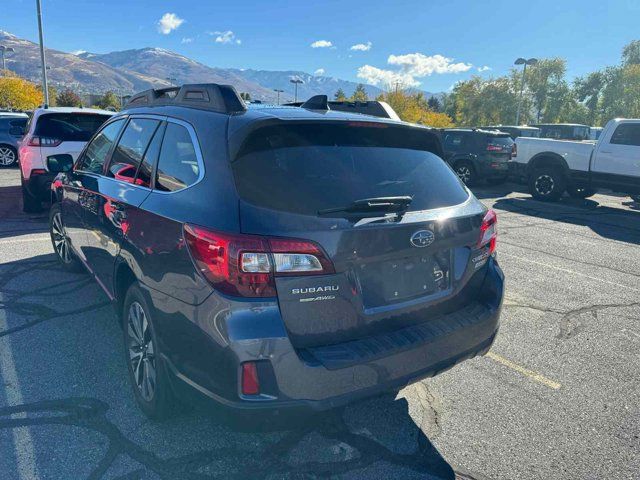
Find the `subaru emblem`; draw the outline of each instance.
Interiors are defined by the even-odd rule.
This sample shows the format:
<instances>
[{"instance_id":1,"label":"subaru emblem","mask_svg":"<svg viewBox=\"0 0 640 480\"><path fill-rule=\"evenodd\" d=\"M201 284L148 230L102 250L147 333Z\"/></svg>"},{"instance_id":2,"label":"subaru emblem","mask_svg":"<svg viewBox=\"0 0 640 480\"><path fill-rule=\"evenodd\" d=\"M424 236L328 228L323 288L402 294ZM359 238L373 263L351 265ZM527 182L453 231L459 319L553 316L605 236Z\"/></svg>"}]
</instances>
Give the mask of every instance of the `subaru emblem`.
<instances>
[{"instance_id":1,"label":"subaru emblem","mask_svg":"<svg viewBox=\"0 0 640 480\"><path fill-rule=\"evenodd\" d=\"M421 248L426 247L432 244L434 240L434 235L431 231L427 230L419 230L412 235L410 239L411 244L416 247Z\"/></svg>"}]
</instances>

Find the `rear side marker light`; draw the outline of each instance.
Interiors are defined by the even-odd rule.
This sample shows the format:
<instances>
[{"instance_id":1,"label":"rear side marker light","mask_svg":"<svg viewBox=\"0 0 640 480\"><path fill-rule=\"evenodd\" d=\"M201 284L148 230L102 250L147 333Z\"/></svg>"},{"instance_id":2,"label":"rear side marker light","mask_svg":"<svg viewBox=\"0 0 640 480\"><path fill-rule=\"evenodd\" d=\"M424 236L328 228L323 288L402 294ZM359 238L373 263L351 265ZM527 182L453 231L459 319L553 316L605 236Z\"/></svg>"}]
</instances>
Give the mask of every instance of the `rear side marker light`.
<instances>
[{"instance_id":1,"label":"rear side marker light","mask_svg":"<svg viewBox=\"0 0 640 480\"><path fill-rule=\"evenodd\" d=\"M214 288L226 294L245 297L276 297L275 276L296 276L335 273L333 265L319 246L311 241L251 235L231 234L206 229L191 225L184 225L185 239L196 267Z\"/></svg>"},{"instance_id":2,"label":"rear side marker light","mask_svg":"<svg viewBox=\"0 0 640 480\"><path fill-rule=\"evenodd\" d=\"M246 362L242 364L242 368L241 389L243 395L258 395L260 391L259 379L255 362Z\"/></svg>"},{"instance_id":3,"label":"rear side marker light","mask_svg":"<svg viewBox=\"0 0 640 480\"><path fill-rule=\"evenodd\" d=\"M481 248L489 245L489 254L493 254L496 250L497 230L497 218L496 214L493 210L489 210L484 217L480 229L480 236L477 247Z\"/></svg>"}]
</instances>

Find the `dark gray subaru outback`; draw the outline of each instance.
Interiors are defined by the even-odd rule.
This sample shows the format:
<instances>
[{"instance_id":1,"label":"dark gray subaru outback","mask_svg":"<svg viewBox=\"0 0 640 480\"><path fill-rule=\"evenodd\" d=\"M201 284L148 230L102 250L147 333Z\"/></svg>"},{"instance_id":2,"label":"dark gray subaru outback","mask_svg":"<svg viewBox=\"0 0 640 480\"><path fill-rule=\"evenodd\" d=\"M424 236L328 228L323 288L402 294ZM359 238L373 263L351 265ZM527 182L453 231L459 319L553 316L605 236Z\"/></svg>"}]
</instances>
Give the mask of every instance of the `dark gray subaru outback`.
<instances>
[{"instance_id":1,"label":"dark gray subaru outback","mask_svg":"<svg viewBox=\"0 0 640 480\"><path fill-rule=\"evenodd\" d=\"M148 91L133 96L126 110L110 119L94 136L73 166L69 157L59 154L48 159L49 170L61 172L52 184L51 235L56 254L65 269L87 268L113 302L121 318L128 368L136 398L145 413L155 418L168 414L184 388L197 391L225 405L243 409L330 408L435 375L461 361L486 352L496 336L503 293L503 275L496 261L496 216L476 199L443 161L439 136L433 130L397 121L329 110L325 97L314 97L300 107L246 106L231 86L207 84Z\"/></svg>"}]
</instances>

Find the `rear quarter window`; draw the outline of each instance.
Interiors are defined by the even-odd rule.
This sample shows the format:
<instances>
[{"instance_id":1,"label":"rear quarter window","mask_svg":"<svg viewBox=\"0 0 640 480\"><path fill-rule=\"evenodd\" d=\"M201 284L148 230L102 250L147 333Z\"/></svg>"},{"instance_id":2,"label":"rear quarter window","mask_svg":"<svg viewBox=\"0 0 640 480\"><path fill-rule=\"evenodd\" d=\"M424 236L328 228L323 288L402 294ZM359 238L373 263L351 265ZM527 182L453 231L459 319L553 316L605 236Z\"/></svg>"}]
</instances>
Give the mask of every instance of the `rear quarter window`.
<instances>
[{"instance_id":1,"label":"rear quarter window","mask_svg":"<svg viewBox=\"0 0 640 480\"><path fill-rule=\"evenodd\" d=\"M356 200L384 196L413 196L410 211L424 210L450 206L462 203L468 199L467 191L443 160L428 150L433 136L412 128L389 126L378 128L325 124L312 125L281 125L260 128L247 138L232 165L236 186L242 199L258 206L280 211L316 216L320 210L347 205Z\"/></svg>"}]
</instances>

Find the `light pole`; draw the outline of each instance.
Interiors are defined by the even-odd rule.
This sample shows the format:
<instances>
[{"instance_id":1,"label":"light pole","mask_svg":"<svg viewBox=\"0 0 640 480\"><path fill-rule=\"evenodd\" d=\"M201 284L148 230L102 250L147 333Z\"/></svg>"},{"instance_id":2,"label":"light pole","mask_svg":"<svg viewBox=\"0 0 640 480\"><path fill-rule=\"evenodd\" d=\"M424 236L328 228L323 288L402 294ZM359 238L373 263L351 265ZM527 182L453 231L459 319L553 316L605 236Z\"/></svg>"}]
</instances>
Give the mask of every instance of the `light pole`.
<instances>
[{"instance_id":1,"label":"light pole","mask_svg":"<svg viewBox=\"0 0 640 480\"><path fill-rule=\"evenodd\" d=\"M2 67L2 71L6 69L5 58L5 54L8 53L16 51L11 47L8 47L4 45L0 45L0 51Z\"/></svg>"},{"instance_id":2,"label":"light pole","mask_svg":"<svg viewBox=\"0 0 640 480\"><path fill-rule=\"evenodd\" d=\"M277 94L277 105L280 105L280 93L282 93L285 91L281 89L274 89L274 90Z\"/></svg>"},{"instance_id":3,"label":"light pole","mask_svg":"<svg viewBox=\"0 0 640 480\"><path fill-rule=\"evenodd\" d=\"M47 77L46 66L46 61L44 43L42 21L42 15L41 0L36 0L37 12L39 35L40 51L42 71L43 83L44 106L47 108L49 103L49 98Z\"/></svg>"},{"instance_id":4,"label":"light pole","mask_svg":"<svg viewBox=\"0 0 640 480\"><path fill-rule=\"evenodd\" d=\"M170 86L174 86L174 83L178 80L174 77L166 77L166 80L169 81L170 85Z\"/></svg>"},{"instance_id":5,"label":"light pole","mask_svg":"<svg viewBox=\"0 0 640 480\"><path fill-rule=\"evenodd\" d=\"M300 84L304 84L304 81L301 79L297 77L289 79L291 84L292 82L295 86L294 102L297 102L297 98L298 86Z\"/></svg>"},{"instance_id":6,"label":"light pole","mask_svg":"<svg viewBox=\"0 0 640 480\"><path fill-rule=\"evenodd\" d=\"M535 58L531 58L527 59L520 57L514 61L514 65L524 65L521 86L520 94L519 98L516 119L516 126L520 126L520 116L522 100L526 74L526 69L527 65L533 66L539 61Z\"/></svg>"}]
</instances>

